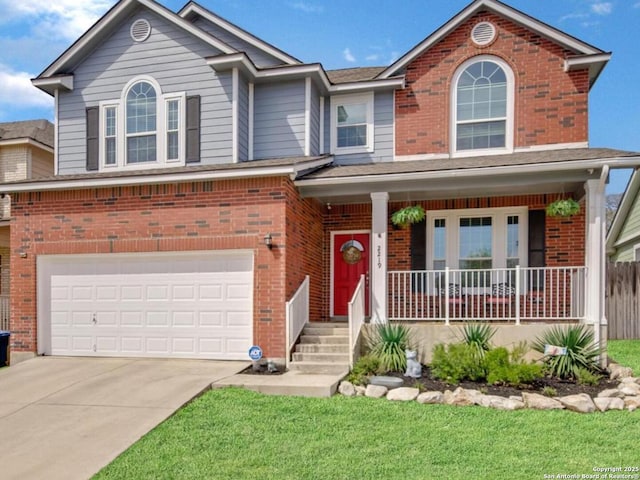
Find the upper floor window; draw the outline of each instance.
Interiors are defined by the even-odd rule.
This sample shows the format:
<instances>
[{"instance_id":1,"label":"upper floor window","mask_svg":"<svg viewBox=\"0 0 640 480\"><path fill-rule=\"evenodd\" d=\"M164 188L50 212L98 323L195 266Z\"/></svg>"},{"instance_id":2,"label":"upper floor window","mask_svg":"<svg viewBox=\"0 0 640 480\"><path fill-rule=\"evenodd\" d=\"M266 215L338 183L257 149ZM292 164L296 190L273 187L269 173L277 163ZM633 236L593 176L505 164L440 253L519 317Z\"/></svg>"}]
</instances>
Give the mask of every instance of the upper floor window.
<instances>
[{"instance_id":1,"label":"upper floor window","mask_svg":"<svg viewBox=\"0 0 640 480\"><path fill-rule=\"evenodd\" d=\"M473 151L478 151L482 154L513 150L513 96L514 84L513 73L506 63L494 57L483 56L474 58L462 64L454 77L453 88L452 151L465 156Z\"/></svg>"},{"instance_id":2,"label":"upper floor window","mask_svg":"<svg viewBox=\"0 0 640 480\"><path fill-rule=\"evenodd\" d=\"M151 168L171 164L181 165L185 163L186 149L185 141L186 135L186 98L184 92L163 94L157 82L151 77L140 77L131 81L124 89L120 100L101 102L100 106L99 169Z\"/></svg>"},{"instance_id":3,"label":"upper floor window","mask_svg":"<svg viewBox=\"0 0 640 480\"><path fill-rule=\"evenodd\" d=\"M373 122L374 98L372 93L366 94L335 96L331 98L331 151L337 153L356 153L373 151Z\"/></svg>"}]
</instances>

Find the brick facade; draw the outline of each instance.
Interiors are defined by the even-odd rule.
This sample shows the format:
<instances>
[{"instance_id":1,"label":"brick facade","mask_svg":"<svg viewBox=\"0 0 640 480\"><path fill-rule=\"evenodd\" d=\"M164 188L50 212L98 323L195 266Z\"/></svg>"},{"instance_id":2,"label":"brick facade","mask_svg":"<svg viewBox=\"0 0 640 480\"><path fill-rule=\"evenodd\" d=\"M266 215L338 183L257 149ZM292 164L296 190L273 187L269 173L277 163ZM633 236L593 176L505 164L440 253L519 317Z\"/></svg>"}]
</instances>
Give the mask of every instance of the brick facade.
<instances>
[{"instance_id":1,"label":"brick facade","mask_svg":"<svg viewBox=\"0 0 640 480\"><path fill-rule=\"evenodd\" d=\"M35 351L37 334L36 263L39 254L70 254L150 252L244 249L254 250L254 341L263 347L266 356L284 358L284 306L306 273L313 274L315 287L313 313L319 317L320 306L321 264L313 250L304 250L315 245L315 252L321 251L322 234L319 205L311 200L301 200L288 177L266 177L251 179L65 191L15 194L13 198L13 221L11 226L12 264L11 303L12 347L17 351ZM274 249L268 250L262 240L268 232L274 237Z\"/></svg>"},{"instance_id":2,"label":"brick facade","mask_svg":"<svg viewBox=\"0 0 640 480\"><path fill-rule=\"evenodd\" d=\"M457 28L449 35L413 61L406 69L406 88L396 92L396 155L449 154L451 141L450 132L452 79L459 66L470 58L480 55L494 55L509 64L515 77L514 136L514 148L563 143L586 142L588 138L588 93L589 87L588 68L564 73L564 59L576 53L567 50L521 26L494 14L484 12L474 16ZM470 39L471 30L479 21L489 21L497 28L497 38L486 47L478 47Z\"/></svg>"}]
</instances>

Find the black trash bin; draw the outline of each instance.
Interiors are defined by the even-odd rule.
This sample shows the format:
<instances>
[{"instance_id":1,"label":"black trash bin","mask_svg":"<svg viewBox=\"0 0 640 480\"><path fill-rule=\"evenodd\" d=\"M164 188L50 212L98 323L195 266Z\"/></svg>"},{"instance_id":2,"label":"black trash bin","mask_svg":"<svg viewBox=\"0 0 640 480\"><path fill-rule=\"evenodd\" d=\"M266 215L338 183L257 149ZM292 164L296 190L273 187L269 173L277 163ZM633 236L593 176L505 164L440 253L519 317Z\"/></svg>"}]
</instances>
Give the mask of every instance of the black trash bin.
<instances>
[{"instance_id":1,"label":"black trash bin","mask_svg":"<svg viewBox=\"0 0 640 480\"><path fill-rule=\"evenodd\" d=\"M9 347L10 331L4 331L0 330L0 367L9 366Z\"/></svg>"}]
</instances>

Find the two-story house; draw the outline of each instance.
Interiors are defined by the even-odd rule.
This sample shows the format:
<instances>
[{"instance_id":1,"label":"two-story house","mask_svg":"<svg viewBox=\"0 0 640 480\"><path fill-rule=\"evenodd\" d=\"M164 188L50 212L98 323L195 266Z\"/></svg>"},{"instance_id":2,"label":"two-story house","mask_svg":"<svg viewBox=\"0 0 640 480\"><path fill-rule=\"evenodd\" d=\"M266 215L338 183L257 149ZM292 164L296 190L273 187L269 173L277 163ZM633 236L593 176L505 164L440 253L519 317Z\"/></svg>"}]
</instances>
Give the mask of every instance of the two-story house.
<instances>
[{"instance_id":1,"label":"two-story house","mask_svg":"<svg viewBox=\"0 0 640 480\"><path fill-rule=\"evenodd\" d=\"M495 0L476 0L392 64L384 67L326 71L320 63L304 63L192 2L175 14L151 0L121 0L32 82L56 98L55 179L4 185L12 200L12 343L15 350L56 355L151 356L246 359L249 346L259 344L268 358L286 359L303 323L348 318L354 343L365 316L376 322L408 320L427 327L481 319L520 328L523 336L539 323L577 321L593 325L599 339L606 331L602 310L604 189L609 168L638 164L638 154L588 147L588 95L611 55ZM406 229L393 227L391 213L415 204L423 208L426 218ZM582 208L571 217L547 217L544 210L551 202L572 197Z\"/></svg>"},{"instance_id":2,"label":"two-story house","mask_svg":"<svg viewBox=\"0 0 640 480\"><path fill-rule=\"evenodd\" d=\"M0 183L26 180L53 176L53 167L54 127L52 123L46 120L31 120L27 121L6 122L0 124ZM0 330L9 328L10 248L10 238L9 221L11 217L9 195L3 195L0 199Z\"/></svg>"}]
</instances>

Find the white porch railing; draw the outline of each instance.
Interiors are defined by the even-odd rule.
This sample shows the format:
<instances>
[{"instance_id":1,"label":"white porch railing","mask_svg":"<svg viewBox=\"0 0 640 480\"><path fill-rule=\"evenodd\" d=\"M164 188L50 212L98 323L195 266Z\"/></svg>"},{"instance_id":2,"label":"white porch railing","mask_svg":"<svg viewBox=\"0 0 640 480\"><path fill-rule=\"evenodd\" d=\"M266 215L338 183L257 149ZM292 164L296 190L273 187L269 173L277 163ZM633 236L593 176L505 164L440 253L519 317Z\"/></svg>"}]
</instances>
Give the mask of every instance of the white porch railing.
<instances>
[{"instance_id":1,"label":"white porch railing","mask_svg":"<svg viewBox=\"0 0 640 480\"><path fill-rule=\"evenodd\" d=\"M362 327L364 325L366 312L365 307L365 286L366 284L365 275L361 275L361 276L354 293L348 305L348 318L349 328L350 368L353 367L354 363L357 359L356 350L357 345Z\"/></svg>"},{"instance_id":2,"label":"white porch railing","mask_svg":"<svg viewBox=\"0 0 640 480\"><path fill-rule=\"evenodd\" d=\"M10 308L9 295L0 295L0 330L8 331L9 329Z\"/></svg>"},{"instance_id":3,"label":"white porch railing","mask_svg":"<svg viewBox=\"0 0 640 480\"><path fill-rule=\"evenodd\" d=\"M292 298L285 304L286 318L286 340L287 344L286 357L286 366L290 364L291 352L304 327L309 321L309 289L310 279L307 275L304 280Z\"/></svg>"},{"instance_id":4,"label":"white porch railing","mask_svg":"<svg viewBox=\"0 0 640 480\"><path fill-rule=\"evenodd\" d=\"M389 290L389 318L393 320L429 320L444 321L447 325L451 321L469 321L480 320L511 321L518 324L522 321L549 320L583 320L585 316L585 285L586 267L517 268L465 270L454 269L415 271L392 271L388 272Z\"/></svg>"}]
</instances>

